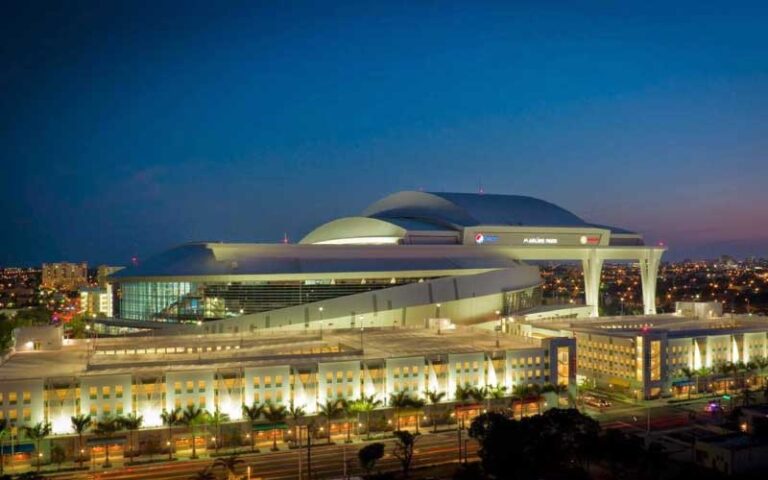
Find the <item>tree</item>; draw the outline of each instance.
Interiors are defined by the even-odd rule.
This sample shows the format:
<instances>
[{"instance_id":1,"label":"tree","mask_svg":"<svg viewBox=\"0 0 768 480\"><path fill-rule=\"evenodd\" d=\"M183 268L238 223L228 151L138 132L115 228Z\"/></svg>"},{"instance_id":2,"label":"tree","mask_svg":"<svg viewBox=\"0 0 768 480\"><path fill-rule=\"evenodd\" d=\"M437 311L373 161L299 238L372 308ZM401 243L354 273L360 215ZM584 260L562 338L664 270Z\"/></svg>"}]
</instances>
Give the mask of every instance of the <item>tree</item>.
<instances>
[{"instance_id":1,"label":"tree","mask_svg":"<svg viewBox=\"0 0 768 480\"><path fill-rule=\"evenodd\" d=\"M272 450L277 452L276 438L277 440L277 433L279 425L284 422L287 416L287 410L285 406L281 405L277 405L270 402L267 402L264 412L264 416L270 423L272 427L273 445Z\"/></svg>"},{"instance_id":2,"label":"tree","mask_svg":"<svg viewBox=\"0 0 768 480\"><path fill-rule=\"evenodd\" d=\"M121 424L118 418L109 416L105 416L94 424L94 434L103 439L107 440L105 443L105 454L106 452L105 461L103 467L107 468L112 467L109 458L109 442L114 435L121 429Z\"/></svg>"},{"instance_id":3,"label":"tree","mask_svg":"<svg viewBox=\"0 0 768 480\"><path fill-rule=\"evenodd\" d=\"M437 425L436 410L437 404L439 404L445 396L445 392L440 392L428 390L425 393L426 399L430 406L430 417L432 418L433 430L436 434L437 430Z\"/></svg>"},{"instance_id":4,"label":"tree","mask_svg":"<svg viewBox=\"0 0 768 480\"><path fill-rule=\"evenodd\" d=\"M22 429L27 437L35 442L35 445L37 457L36 471L40 472L42 454L41 449L41 442L51 434L51 424L48 422L39 422L31 426L26 426Z\"/></svg>"},{"instance_id":5,"label":"tree","mask_svg":"<svg viewBox=\"0 0 768 480\"><path fill-rule=\"evenodd\" d=\"M327 439L327 443L330 444L331 440L331 429L332 421L338 417L342 413L342 409L339 401L327 399L324 404L319 404L318 414L325 419L328 430Z\"/></svg>"},{"instance_id":6,"label":"tree","mask_svg":"<svg viewBox=\"0 0 768 480\"><path fill-rule=\"evenodd\" d=\"M296 427L297 433L296 437L300 447L300 424L306 413L304 408L297 406L295 406L293 402L291 402L286 412L289 419L290 418L294 427Z\"/></svg>"},{"instance_id":7,"label":"tree","mask_svg":"<svg viewBox=\"0 0 768 480\"><path fill-rule=\"evenodd\" d=\"M207 422L213 425L215 433L214 444L215 451L218 453L220 445L222 441L221 436L221 430L220 428L222 423L228 422L230 418L228 414L220 411L217 406L213 413L206 416Z\"/></svg>"},{"instance_id":8,"label":"tree","mask_svg":"<svg viewBox=\"0 0 768 480\"><path fill-rule=\"evenodd\" d=\"M364 413L366 416L366 437L370 439L370 415L373 410L382 405L382 400L376 399L374 395L363 395L359 399L355 401L355 409L360 413Z\"/></svg>"},{"instance_id":9,"label":"tree","mask_svg":"<svg viewBox=\"0 0 768 480\"><path fill-rule=\"evenodd\" d=\"M2 454L3 446L3 441L6 435L8 435L11 431L8 422L4 419L0 419L0 475L4 475L4 455Z\"/></svg>"},{"instance_id":10,"label":"tree","mask_svg":"<svg viewBox=\"0 0 768 480\"><path fill-rule=\"evenodd\" d=\"M192 454L191 458L194 459L198 458L196 452L196 428L200 425L206 422L207 412L194 404L190 404L182 411L182 423L190 429L192 440Z\"/></svg>"},{"instance_id":11,"label":"tree","mask_svg":"<svg viewBox=\"0 0 768 480\"><path fill-rule=\"evenodd\" d=\"M134 448L135 432L139 430L143 424L143 416L135 414L133 411L126 416L119 418L120 425L128 431L129 457L129 461L132 465L135 451Z\"/></svg>"},{"instance_id":12,"label":"tree","mask_svg":"<svg viewBox=\"0 0 768 480\"><path fill-rule=\"evenodd\" d=\"M80 468L83 468L84 454L84 447L83 436L91 426L92 422L91 414L80 414L71 417L72 430L78 435L78 447L79 451L77 456Z\"/></svg>"},{"instance_id":13,"label":"tree","mask_svg":"<svg viewBox=\"0 0 768 480\"><path fill-rule=\"evenodd\" d=\"M253 424L259 420L263 413L264 405L254 401L252 405L250 406L243 404L242 407L242 411L244 416L250 423L249 427L251 442L251 451L255 453L255 436L253 433Z\"/></svg>"},{"instance_id":14,"label":"tree","mask_svg":"<svg viewBox=\"0 0 768 480\"><path fill-rule=\"evenodd\" d=\"M414 406L414 401L405 390L390 394L389 406L394 408L396 425L396 430L400 430L400 414L403 409L409 408Z\"/></svg>"},{"instance_id":15,"label":"tree","mask_svg":"<svg viewBox=\"0 0 768 480\"><path fill-rule=\"evenodd\" d=\"M236 455L231 455L226 457L220 457L215 460L213 464L213 468L221 467L227 472L227 476L228 480L235 480L239 478L236 471L239 466L245 464L245 461L241 459Z\"/></svg>"},{"instance_id":16,"label":"tree","mask_svg":"<svg viewBox=\"0 0 768 480\"><path fill-rule=\"evenodd\" d=\"M404 476L407 477L413 460L414 450L415 445L418 434L413 434L407 431L396 430L398 431L393 432L396 440L393 452L393 454L400 462Z\"/></svg>"},{"instance_id":17,"label":"tree","mask_svg":"<svg viewBox=\"0 0 768 480\"><path fill-rule=\"evenodd\" d=\"M496 478L515 478L546 477L548 472L568 472L578 465L581 469L593 455L599 432L599 423L573 409L551 409L543 414L516 420L495 412L490 412L476 417L471 424L469 432L470 437L478 441L480 447L478 452L484 471Z\"/></svg>"},{"instance_id":18,"label":"tree","mask_svg":"<svg viewBox=\"0 0 768 480\"><path fill-rule=\"evenodd\" d=\"M161 419L164 425L168 426L168 457L169 461L173 459L173 449L174 445L173 438L173 427L183 424L183 417L180 407L176 407L169 411L164 409L161 415Z\"/></svg>"},{"instance_id":19,"label":"tree","mask_svg":"<svg viewBox=\"0 0 768 480\"><path fill-rule=\"evenodd\" d=\"M385 445L381 443L371 443L361 448L358 452L358 458L360 466L366 473L366 476L370 476L372 471L375 467L376 462L383 457L385 449Z\"/></svg>"}]
</instances>

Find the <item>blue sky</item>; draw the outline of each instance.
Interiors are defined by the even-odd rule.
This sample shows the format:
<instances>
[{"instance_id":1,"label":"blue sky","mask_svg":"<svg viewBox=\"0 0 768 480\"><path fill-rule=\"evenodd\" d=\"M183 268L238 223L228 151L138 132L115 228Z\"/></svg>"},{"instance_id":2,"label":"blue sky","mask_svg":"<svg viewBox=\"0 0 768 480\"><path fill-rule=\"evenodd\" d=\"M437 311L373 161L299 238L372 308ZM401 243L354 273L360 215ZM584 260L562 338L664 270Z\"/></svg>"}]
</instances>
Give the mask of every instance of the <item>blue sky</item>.
<instances>
[{"instance_id":1,"label":"blue sky","mask_svg":"<svg viewBox=\"0 0 768 480\"><path fill-rule=\"evenodd\" d=\"M766 3L516 2L389 2L371 3L227 2L225 7L207 2L72 2L51 6L7 3L0 27L0 158L3 170L0 197L5 226L0 244L0 265L62 260L121 263L191 240L280 241L285 231L294 241L318 224L337 216L355 214L377 198L398 190L478 191L531 195L555 202L596 223L613 224L645 232L650 241L668 243L671 258L768 254L768 53Z\"/></svg>"}]
</instances>

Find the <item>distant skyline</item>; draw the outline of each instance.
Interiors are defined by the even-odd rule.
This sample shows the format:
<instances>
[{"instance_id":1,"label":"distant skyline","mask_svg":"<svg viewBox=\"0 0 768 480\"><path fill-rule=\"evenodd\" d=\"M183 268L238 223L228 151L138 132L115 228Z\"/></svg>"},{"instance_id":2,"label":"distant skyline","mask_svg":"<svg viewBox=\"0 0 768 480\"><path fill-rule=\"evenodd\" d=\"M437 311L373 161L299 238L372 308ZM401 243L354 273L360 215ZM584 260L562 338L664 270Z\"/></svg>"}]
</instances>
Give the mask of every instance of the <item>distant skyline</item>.
<instances>
[{"instance_id":1,"label":"distant skyline","mask_svg":"<svg viewBox=\"0 0 768 480\"><path fill-rule=\"evenodd\" d=\"M643 232L648 243L664 242L670 249L664 259L768 256L768 35L768 6L765 2L709 3L502 2L305 3L209 2L82 1L48 5L11 1L0 21L0 204L2 215L0 265L33 265L53 261L126 264L188 241L280 242L285 232L295 242L317 225L336 217L356 214L378 198L399 190L460 191L528 195L556 203L589 221Z\"/></svg>"}]
</instances>

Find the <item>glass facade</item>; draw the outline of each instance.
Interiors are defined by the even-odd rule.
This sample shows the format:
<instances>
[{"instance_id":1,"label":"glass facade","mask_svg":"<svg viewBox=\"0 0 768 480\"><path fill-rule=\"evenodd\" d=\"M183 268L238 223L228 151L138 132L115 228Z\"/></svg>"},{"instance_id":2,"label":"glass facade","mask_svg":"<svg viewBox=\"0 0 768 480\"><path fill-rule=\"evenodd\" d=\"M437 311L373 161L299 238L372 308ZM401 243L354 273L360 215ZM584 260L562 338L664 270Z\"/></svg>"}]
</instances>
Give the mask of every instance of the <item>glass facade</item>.
<instances>
[{"instance_id":1,"label":"glass facade","mask_svg":"<svg viewBox=\"0 0 768 480\"><path fill-rule=\"evenodd\" d=\"M520 291L504 292L503 295L503 309L502 314L505 316L513 314L520 311L536 307L542 304L542 287L536 287Z\"/></svg>"},{"instance_id":2,"label":"glass facade","mask_svg":"<svg viewBox=\"0 0 768 480\"><path fill-rule=\"evenodd\" d=\"M128 282L121 284L121 291L119 316L124 319L187 322L218 319L245 314L256 313L319 301L417 282L420 278L381 279L317 280L270 282L210 282L202 283L180 282Z\"/></svg>"}]
</instances>

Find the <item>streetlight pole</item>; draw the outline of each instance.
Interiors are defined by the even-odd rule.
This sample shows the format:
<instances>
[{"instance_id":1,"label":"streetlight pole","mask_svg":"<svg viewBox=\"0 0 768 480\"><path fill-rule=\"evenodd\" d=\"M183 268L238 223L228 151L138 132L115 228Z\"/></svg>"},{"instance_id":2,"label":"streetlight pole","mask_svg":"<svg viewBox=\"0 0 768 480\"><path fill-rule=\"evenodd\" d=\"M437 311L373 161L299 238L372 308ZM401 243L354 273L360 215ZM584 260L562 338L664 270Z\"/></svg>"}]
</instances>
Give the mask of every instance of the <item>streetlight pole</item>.
<instances>
[{"instance_id":1,"label":"streetlight pole","mask_svg":"<svg viewBox=\"0 0 768 480\"><path fill-rule=\"evenodd\" d=\"M497 310L495 312L499 320L499 324L496 328L496 348L498 349L500 346L499 336L502 329L502 318L500 315L501 311Z\"/></svg>"},{"instance_id":2,"label":"streetlight pole","mask_svg":"<svg viewBox=\"0 0 768 480\"><path fill-rule=\"evenodd\" d=\"M323 313L324 309L321 305L318 309L320 316L320 339L324 338L323 337L323 324L324 320Z\"/></svg>"},{"instance_id":3,"label":"streetlight pole","mask_svg":"<svg viewBox=\"0 0 768 480\"><path fill-rule=\"evenodd\" d=\"M441 325L440 312L441 304L437 302L436 307L436 320L438 325L437 334L440 335L441 333Z\"/></svg>"}]
</instances>

